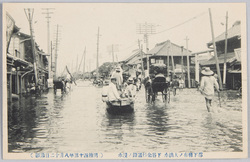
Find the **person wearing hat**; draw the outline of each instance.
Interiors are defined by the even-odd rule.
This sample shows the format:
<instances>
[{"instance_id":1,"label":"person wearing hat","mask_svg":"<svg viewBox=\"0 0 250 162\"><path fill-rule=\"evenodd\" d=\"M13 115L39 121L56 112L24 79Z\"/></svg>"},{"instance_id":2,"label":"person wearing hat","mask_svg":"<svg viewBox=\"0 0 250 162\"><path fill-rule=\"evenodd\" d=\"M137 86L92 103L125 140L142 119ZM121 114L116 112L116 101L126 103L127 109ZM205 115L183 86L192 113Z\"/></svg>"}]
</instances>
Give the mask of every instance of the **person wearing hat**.
<instances>
[{"instance_id":1,"label":"person wearing hat","mask_svg":"<svg viewBox=\"0 0 250 162\"><path fill-rule=\"evenodd\" d=\"M119 89L120 91L122 86L123 80L123 76L122 75L121 68L119 67L117 67L115 71L112 75L111 78L116 78L116 83L118 91Z\"/></svg>"},{"instance_id":2,"label":"person wearing hat","mask_svg":"<svg viewBox=\"0 0 250 162\"><path fill-rule=\"evenodd\" d=\"M117 89L116 84L116 79L115 77L111 77L111 83L109 85L107 92L108 101L111 102L115 101L119 101L121 100L120 95Z\"/></svg>"},{"instance_id":3,"label":"person wearing hat","mask_svg":"<svg viewBox=\"0 0 250 162\"><path fill-rule=\"evenodd\" d=\"M134 85L134 81L132 77L131 76L128 80L127 84L128 84L125 90L125 96L129 98L129 99L133 99L135 97L136 91L136 86Z\"/></svg>"},{"instance_id":4,"label":"person wearing hat","mask_svg":"<svg viewBox=\"0 0 250 162\"><path fill-rule=\"evenodd\" d=\"M205 97L207 109L209 113L210 112L212 105L212 101L214 94L214 86L219 93L219 86L214 76L213 77L214 72L212 70L211 71L209 67L205 67L201 72L202 76L200 86L200 90L201 94Z\"/></svg>"}]
</instances>

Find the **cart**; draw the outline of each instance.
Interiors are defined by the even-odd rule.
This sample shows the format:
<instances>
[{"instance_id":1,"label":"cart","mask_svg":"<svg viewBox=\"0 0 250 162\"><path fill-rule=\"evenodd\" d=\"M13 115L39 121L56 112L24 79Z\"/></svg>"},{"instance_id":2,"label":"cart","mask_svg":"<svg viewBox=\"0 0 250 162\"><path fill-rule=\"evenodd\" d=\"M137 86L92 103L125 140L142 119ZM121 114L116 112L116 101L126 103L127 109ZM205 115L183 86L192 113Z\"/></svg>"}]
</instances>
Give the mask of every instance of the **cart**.
<instances>
[{"instance_id":1,"label":"cart","mask_svg":"<svg viewBox=\"0 0 250 162\"><path fill-rule=\"evenodd\" d=\"M148 80L145 84L145 90L146 102L154 102L157 97L158 97L159 93L161 94L163 102L168 103L170 103L170 82L167 81L165 76L162 74L158 74L152 79L148 79Z\"/></svg>"}]
</instances>

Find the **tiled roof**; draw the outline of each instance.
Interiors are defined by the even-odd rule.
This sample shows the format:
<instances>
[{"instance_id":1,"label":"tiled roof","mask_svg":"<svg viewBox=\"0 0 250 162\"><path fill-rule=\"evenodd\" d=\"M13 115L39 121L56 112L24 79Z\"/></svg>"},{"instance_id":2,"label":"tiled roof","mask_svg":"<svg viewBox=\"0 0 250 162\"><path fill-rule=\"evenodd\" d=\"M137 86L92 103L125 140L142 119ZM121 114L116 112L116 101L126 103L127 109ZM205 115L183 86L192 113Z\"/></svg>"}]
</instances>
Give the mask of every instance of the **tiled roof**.
<instances>
[{"instance_id":1,"label":"tiled roof","mask_svg":"<svg viewBox=\"0 0 250 162\"><path fill-rule=\"evenodd\" d=\"M147 53L150 54L153 56L167 56L169 53L169 55L178 56L182 56L191 55L191 51L186 49L187 48L183 48L183 53L182 50L181 46L175 44L171 42L169 41L171 40L167 40L167 41L156 44L156 46Z\"/></svg>"}]
</instances>

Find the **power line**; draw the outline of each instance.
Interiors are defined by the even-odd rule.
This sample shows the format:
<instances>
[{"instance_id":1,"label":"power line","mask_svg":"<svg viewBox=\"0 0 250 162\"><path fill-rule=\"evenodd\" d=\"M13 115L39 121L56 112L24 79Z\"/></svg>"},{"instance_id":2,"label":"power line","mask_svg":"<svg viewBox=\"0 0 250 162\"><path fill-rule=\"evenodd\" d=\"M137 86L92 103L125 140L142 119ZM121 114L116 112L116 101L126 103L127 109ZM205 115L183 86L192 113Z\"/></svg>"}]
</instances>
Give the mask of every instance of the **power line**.
<instances>
[{"instance_id":1,"label":"power line","mask_svg":"<svg viewBox=\"0 0 250 162\"><path fill-rule=\"evenodd\" d=\"M205 15L207 12L208 11L201 13L183 22L174 26L159 32L155 33L156 34L162 33L175 28L187 23L195 19L196 19L201 16Z\"/></svg>"}]
</instances>

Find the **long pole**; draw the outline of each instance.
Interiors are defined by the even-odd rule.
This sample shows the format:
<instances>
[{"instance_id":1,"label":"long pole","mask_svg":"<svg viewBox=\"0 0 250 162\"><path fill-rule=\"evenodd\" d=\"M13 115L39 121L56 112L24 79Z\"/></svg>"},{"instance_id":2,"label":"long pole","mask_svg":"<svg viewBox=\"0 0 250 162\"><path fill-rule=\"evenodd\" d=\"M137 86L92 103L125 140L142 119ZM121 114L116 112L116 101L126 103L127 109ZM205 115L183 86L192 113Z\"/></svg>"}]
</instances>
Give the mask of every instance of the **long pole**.
<instances>
[{"instance_id":1,"label":"long pole","mask_svg":"<svg viewBox=\"0 0 250 162\"><path fill-rule=\"evenodd\" d=\"M50 14L52 14L54 13L49 11L51 10L54 10L54 8L42 8L42 10L46 10L47 11L42 13L42 14L46 14L46 17L44 18L47 18L47 53L50 54L50 17L51 19ZM50 69L48 70L49 78L52 78L53 74L52 76L52 69ZM49 66L53 63L49 61L48 66L51 67ZM52 57L51 55L50 57Z\"/></svg>"},{"instance_id":2,"label":"long pole","mask_svg":"<svg viewBox=\"0 0 250 162\"><path fill-rule=\"evenodd\" d=\"M182 66L181 71L182 79L184 79L183 72L184 68L183 63L183 46L181 46L181 68Z\"/></svg>"},{"instance_id":3,"label":"long pole","mask_svg":"<svg viewBox=\"0 0 250 162\"><path fill-rule=\"evenodd\" d=\"M214 55L216 63L216 67L218 75L219 80L219 84L220 88L222 88L222 84L221 77L220 69L217 55L217 51L215 42L214 37L213 25L212 18L211 9L209 8L210 21L211 27L211 31L213 43Z\"/></svg>"},{"instance_id":4,"label":"long pole","mask_svg":"<svg viewBox=\"0 0 250 162\"><path fill-rule=\"evenodd\" d=\"M167 53L167 77L169 77L169 48L170 48L168 44Z\"/></svg>"},{"instance_id":5,"label":"long pole","mask_svg":"<svg viewBox=\"0 0 250 162\"><path fill-rule=\"evenodd\" d=\"M53 69L52 64L53 58L52 60L53 56L52 53L53 55L52 42L51 40L51 66L50 68L51 68L50 70L52 73Z\"/></svg>"},{"instance_id":6,"label":"long pole","mask_svg":"<svg viewBox=\"0 0 250 162\"><path fill-rule=\"evenodd\" d=\"M147 60L147 76L149 76L150 69L149 64L149 59L148 50L149 52L148 43L148 34L147 33L145 34L146 46Z\"/></svg>"},{"instance_id":7,"label":"long pole","mask_svg":"<svg viewBox=\"0 0 250 162\"><path fill-rule=\"evenodd\" d=\"M112 59L114 65L114 48L112 43Z\"/></svg>"},{"instance_id":8,"label":"long pole","mask_svg":"<svg viewBox=\"0 0 250 162\"><path fill-rule=\"evenodd\" d=\"M55 55L55 68L54 77L57 77L57 62L58 52L57 54L58 50L58 30L59 26L57 24L57 29L56 38L56 42Z\"/></svg>"},{"instance_id":9,"label":"long pole","mask_svg":"<svg viewBox=\"0 0 250 162\"><path fill-rule=\"evenodd\" d=\"M224 65L223 80L223 85L227 84L226 83L226 74L227 64L226 66L227 59L227 55L226 57L227 53L227 38L228 32L227 34L228 22L228 12L226 12L226 22L225 37L225 48L224 61Z\"/></svg>"},{"instance_id":10,"label":"long pole","mask_svg":"<svg viewBox=\"0 0 250 162\"><path fill-rule=\"evenodd\" d=\"M97 41L97 53L96 66L96 76L98 77L99 76L98 72L99 64L99 26L98 28Z\"/></svg>"},{"instance_id":11,"label":"long pole","mask_svg":"<svg viewBox=\"0 0 250 162\"><path fill-rule=\"evenodd\" d=\"M187 36L186 35L185 41L186 39L186 43L187 57L187 67L188 81L188 88L192 87L191 86L190 79L190 67L189 58L188 45L188 40L189 40Z\"/></svg>"},{"instance_id":12,"label":"long pole","mask_svg":"<svg viewBox=\"0 0 250 162\"><path fill-rule=\"evenodd\" d=\"M33 19L34 9L33 9L27 8L29 9L24 9L27 19L28 19L30 28L31 42L33 57L33 65L35 77L35 83L37 86L38 80L37 64L37 62L36 49L34 40L33 35L32 21Z\"/></svg>"},{"instance_id":13,"label":"long pole","mask_svg":"<svg viewBox=\"0 0 250 162\"><path fill-rule=\"evenodd\" d=\"M86 45L85 48L84 53L84 57L83 70L83 75L85 72L85 68L86 64L85 66L86 62Z\"/></svg>"},{"instance_id":14,"label":"long pole","mask_svg":"<svg viewBox=\"0 0 250 162\"><path fill-rule=\"evenodd\" d=\"M175 66L173 54L172 47L171 45L171 57L172 67L173 73L175 76ZM170 42L170 44L171 44L171 43Z\"/></svg>"},{"instance_id":15,"label":"long pole","mask_svg":"<svg viewBox=\"0 0 250 162\"><path fill-rule=\"evenodd\" d=\"M144 76L144 72L143 59L142 46L140 43L140 40L138 39L139 55L140 53L141 61L141 67L142 73Z\"/></svg>"}]
</instances>

